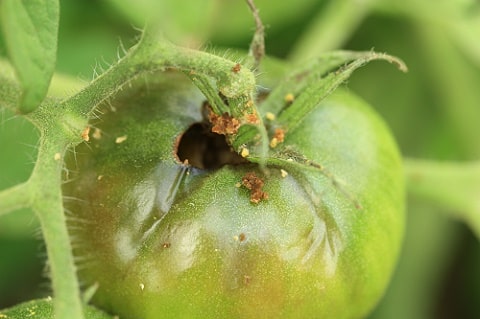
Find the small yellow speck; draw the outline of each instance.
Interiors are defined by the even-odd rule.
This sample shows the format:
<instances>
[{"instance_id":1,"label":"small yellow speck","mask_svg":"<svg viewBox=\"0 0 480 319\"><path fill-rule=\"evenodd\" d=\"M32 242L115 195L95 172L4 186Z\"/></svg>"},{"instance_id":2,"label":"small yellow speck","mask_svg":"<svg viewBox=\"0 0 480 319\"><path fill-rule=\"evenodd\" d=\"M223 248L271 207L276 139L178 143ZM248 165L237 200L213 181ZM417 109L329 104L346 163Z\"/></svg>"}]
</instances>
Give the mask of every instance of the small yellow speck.
<instances>
[{"instance_id":1,"label":"small yellow speck","mask_svg":"<svg viewBox=\"0 0 480 319\"><path fill-rule=\"evenodd\" d=\"M0 313L0 318L8 318L8 316L4 314Z\"/></svg>"},{"instance_id":2,"label":"small yellow speck","mask_svg":"<svg viewBox=\"0 0 480 319\"><path fill-rule=\"evenodd\" d=\"M90 130L90 126L88 126L82 131L81 136L81 137L84 141L88 142L90 139L89 134Z\"/></svg>"},{"instance_id":3,"label":"small yellow speck","mask_svg":"<svg viewBox=\"0 0 480 319\"><path fill-rule=\"evenodd\" d=\"M125 142L127 140L127 136L125 135L123 136L117 137L115 141L116 144L119 144Z\"/></svg>"},{"instance_id":4,"label":"small yellow speck","mask_svg":"<svg viewBox=\"0 0 480 319\"><path fill-rule=\"evenodd\" d=\"M280 172L281 172L281 176L284 178L288 176L288 172L283 169L281 169Z\"/></svg>"},{"instance_id":5,"label":"small yellow speck","mask_svg":"<svg viewBox=\"0 0 480 319\"><path fill-rule=\"evenodd\" d=\"M276 118L275 114L270 112L267 112L265 115L266 119L270 121L274 121Z\"/></svg>"},{"instance_id":6,"label":"small yellow speck","mask_svg":"<svg viewBox=\"0 0 480 319\"><path fill-rule=\"evenodd\" d=\"M275 137L273 137L270 142L270 144L269 144L271 148L275 148L278 144L278 139Z\"/></svg>"},{"instance_id":7,"label":"small yellow speck","mask_svg":"<svg viewBox=\"0 0 480 319\"><path fill-rule=\"evenodd\" d=\"M233 235L233 239L236 241L239 241L239 236L235 235L234 237Z\"/></svg>"},{"instance_id":8,"label":"small yellow speck","mask_svg":"<svg viewBox=\"0 0 480 319\"><path fill-rule=\"evenodd\" d=\"M54 156L54 160L57 161L61 159L61 153L55 153Z\"/></svg>"},{"instance_id":9,"label":"small yellow speck","mask_svg":"<svg viewBox=\"0 0 480 319\"><path fill-rule=\"evenodd\" d=\"M284 98L285 102L290 103L292 103L294 101L295 97L292 93L287 93L289 94L286 94Z\"/></svg>"},{"instance_id":10,"label":"small yellow speck","mask_svg":"<svg viewBox=\"0 0 480 319\"><path fill-rule=\"evenodd\" d=\"M288 158L287 160L288 162L292 162L295 161L291 158Z\"/></svg>"},{"instance_id":11,"label":"small yellow speck","mask_svg":"<svg viewBox=\"0 0 480 319\"><path fill-rule=\"evenodd\" d=\"M248 148L245 147L241 149L240 155L244 158L245 158L250 155Z\"/></svg>"},{"instance_id":12,"label":"small yellow speck","mask_svg":"<svg viewBox=\"0 0 480 319\"><path fill-rule=\"evenodd\" d=\"M145 289L145 285L142 283L139 284L141 290L143 291Z\"/></svg>"},{"instance_id":13,"label":"small yellow speck","mask_svg":"<svg viewBox=\"0 0 480 319\"><path fill-rule=\"evenodd\" d=\"M98 181L102 180L104 176L102 175L98 175L97 179Z\"/></svg>"},{"instance_id":14,"label":"small yellow speck","mask_svg":"<svg viewBox=\"0 0 480 319\"><path fill-rule=\"evenodd\" d=\"M102 135L102 133L100 129L96 128L95 128L93 133L92 136L93 138L97 140L101 139Z\"/></svg>"},{"instance_id":15,"label":"small yellow speck","mask_svg":"<svg viewBox=\"0 0 480 319\"><path fill-rule=\"evenodd\" d=\"M235 187L239 188L243 185L239 182L237 182L235 185Z\"/></svg>"}]
</instances>

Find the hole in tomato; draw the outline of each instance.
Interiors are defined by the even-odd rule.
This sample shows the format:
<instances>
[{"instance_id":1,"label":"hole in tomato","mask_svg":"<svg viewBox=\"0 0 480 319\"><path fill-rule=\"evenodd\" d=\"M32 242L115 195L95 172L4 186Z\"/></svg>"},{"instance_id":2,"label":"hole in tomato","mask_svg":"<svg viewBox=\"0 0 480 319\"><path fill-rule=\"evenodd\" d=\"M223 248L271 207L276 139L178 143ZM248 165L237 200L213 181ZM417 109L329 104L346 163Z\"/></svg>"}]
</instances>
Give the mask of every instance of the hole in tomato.
<instances>
[{"instance_id":1,"label":"hole in tomato","mask_svg":"<svg viewBox=\"0 0 480 319\"><path fill-rule=\"evenodd\" d=\"M245 159L231 149L226 140L224 135L211 132L211 124L204 122L199 122L190 126L181 136L178 142L176 155L183 164L186 160L191 166L202 169L217 169L225 165L232 165L246 163Z\"/></svg>"}]
</instances>

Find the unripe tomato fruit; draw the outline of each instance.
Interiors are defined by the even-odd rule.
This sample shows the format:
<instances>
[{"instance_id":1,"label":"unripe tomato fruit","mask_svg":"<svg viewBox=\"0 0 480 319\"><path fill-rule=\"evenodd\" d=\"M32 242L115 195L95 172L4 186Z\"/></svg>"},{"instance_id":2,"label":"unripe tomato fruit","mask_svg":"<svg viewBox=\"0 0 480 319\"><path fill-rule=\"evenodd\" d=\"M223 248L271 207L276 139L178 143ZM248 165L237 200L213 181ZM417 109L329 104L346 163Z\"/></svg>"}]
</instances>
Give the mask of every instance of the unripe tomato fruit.
<instances>
[{"instance_id":1,"label":"unripe tomato fruit","mask_svg":"<svg viewBox=\"0 0 480 319\"><path fill-rule=\"evenodd\" d=\"M350 93L338 91L321 103L295 131L286 133L284 144L327 168L341 185L333 185L332 179L312 169L290 169L274 166L261 170L257 165L240 161L217 168L197 168L180 163L178 153L198 154L203 160L222 149L201 134L201 107L205 99L183 74L167 72L148 79L148 85L140 81L124 91L102 109L101 120L94 122L90 144L77 147L68 165L70 182L64 186L70 231L81 282L86 287L98 283L98 289L93 299L95 305L121 317L138 319L191 318L361 318L371 311L384 292L399 253L404 223L404 184L400 155L386 126L364 101ZM268 197L255 204L250 201L250 191L241 185L243 176L252 172L262 180ZM189 129L190 138L186 143L182 134Z\"/></svg>"}]
</instances>

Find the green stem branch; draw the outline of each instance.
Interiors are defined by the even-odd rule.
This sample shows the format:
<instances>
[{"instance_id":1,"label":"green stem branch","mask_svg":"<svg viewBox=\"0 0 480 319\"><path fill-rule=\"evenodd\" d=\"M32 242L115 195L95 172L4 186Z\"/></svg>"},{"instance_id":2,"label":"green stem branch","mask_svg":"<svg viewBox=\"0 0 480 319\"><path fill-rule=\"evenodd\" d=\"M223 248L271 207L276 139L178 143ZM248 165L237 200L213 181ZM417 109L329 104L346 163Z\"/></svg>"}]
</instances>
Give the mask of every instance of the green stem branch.
<instances>
[{"instance_id":1,"label":"green stem branch","mask_svg":"<svg viewBox=\"0 0 480 319\"><path fill-rule=\"evenodd\" d=\"M254 61L253 65L253 69L258 69L261 61L265 54L264 27L260 17L258 9L255 5L253 0L246 0L247 4L251 11L254 18L256 27L254 35L251 44L250 43L249 55L253 57Z\"/></svg>"},{"instance_id":2,"label":"green stem branch","mask_svg":"<svg viewBox=\"0 0 480 319\"><path fill-rule=\"evenodd\" d=\"M18 184L10 188L0 191L0 216L19 209L30 207L32 201L31 200L30 184L27 182Z\"/></svg>"},{"instance_id":3,"label":"green stem branch","mask_svg":"<svg viewBox=\"0 0 480 319\"><path fill-rule=\"evenodd\" d=\"M413 195L427 200L444 209L457 218L459 218L467 223L480 239L480 162L465 163L447 162L437 162L421 160L406 159L405 164L408 191Z\"/></svg>"}]
</instances>

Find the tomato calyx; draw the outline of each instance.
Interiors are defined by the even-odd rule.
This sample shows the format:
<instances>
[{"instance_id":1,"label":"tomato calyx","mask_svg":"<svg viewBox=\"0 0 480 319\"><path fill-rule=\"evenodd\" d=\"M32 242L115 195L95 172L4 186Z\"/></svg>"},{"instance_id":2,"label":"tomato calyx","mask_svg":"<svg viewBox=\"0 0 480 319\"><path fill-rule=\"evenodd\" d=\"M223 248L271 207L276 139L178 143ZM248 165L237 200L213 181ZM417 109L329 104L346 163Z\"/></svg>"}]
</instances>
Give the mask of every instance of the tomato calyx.
<instances>
[{"instance_id":1,"label":"tomato calyx","mask_svg":"<svg viewBox=\"0 0 480 319\"><path fill-rule=\"evenodd\" d=\"M265 173L268 166L286 170L315 170L327 178L335 189L351 202L356 209L361 210L362 206L354 195L342 185L339 178L321 163L311 160L300 152L296 152L288 142L288 135L295 132L322 101L343 83L357 69L374 60L384 60L397 65L402 71L406 71L406 67L402 61L395 57L375 52L360 52L339 51L328 53L308 63L299 69L286 76L276 84L273 90L269 90L265 98L254 88L249 92L234 96L227 96L204 75L192 73L187 74L207 100L203 105L203 121L192 125L179 139L176 148L176 156L180 163L203 169L217 169L228 164L235 165L249 163L255 164ZM261 189L251 188L251 202L256 203L266 198ZM236 74L241 70L241 66L236 65L230 71Z\"/></svg>"},{"instance_id":2,"label":"tomato calyx","mask_svg":"<svg viewBox=\"0 0 480 319\"><path fill-rule=\"evenodd\" d=\"M181 164L203 170L215 170L227 165L238 165L251 163L246 158L248 154L246 154L247 148L245 148L239 153L235 152L228 143L228 135L236 134L240 125L239 121L226 112L220 116L213 112L207 101L202 104L203 121L194 123L182 134L178 137L176 148L176 157ZM238 184L239 187L243 186L250 191L250 201L257 205L260 201L268 199L268 194L262 189L265 184L265 180L259 177L255 172L251 171L246 173ZM283 141L283 132L277 129L276 134L281 141Z\"/></svg>"}]
</instances>

